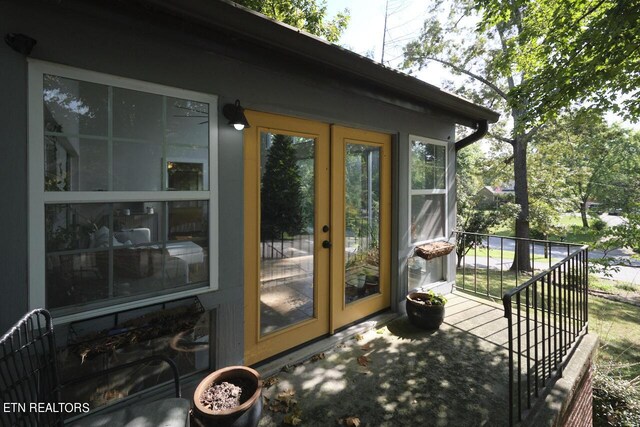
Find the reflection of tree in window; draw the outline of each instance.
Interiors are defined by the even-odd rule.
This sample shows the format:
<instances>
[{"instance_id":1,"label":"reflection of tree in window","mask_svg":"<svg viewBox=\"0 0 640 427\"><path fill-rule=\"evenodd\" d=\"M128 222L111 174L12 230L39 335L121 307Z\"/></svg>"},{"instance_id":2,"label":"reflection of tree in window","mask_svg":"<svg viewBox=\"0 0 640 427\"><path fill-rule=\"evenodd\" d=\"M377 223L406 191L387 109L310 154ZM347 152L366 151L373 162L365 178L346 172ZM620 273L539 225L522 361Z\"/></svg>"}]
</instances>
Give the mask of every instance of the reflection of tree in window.
<instances>
[{"instance_id":1,"label":"reflection of tree in window","mask_svg":"<svg viewBox=\"0 0 640 427\"><path fill-rule=\"evenodd\" d=\"M261 240L284 239L285 235L293 236L301 232L304 226L302 204L301 179L296 151L291 136L277 134L271 136L271 146L268 151L262 179L261 194Z\"/></svg>"}]
</instances>

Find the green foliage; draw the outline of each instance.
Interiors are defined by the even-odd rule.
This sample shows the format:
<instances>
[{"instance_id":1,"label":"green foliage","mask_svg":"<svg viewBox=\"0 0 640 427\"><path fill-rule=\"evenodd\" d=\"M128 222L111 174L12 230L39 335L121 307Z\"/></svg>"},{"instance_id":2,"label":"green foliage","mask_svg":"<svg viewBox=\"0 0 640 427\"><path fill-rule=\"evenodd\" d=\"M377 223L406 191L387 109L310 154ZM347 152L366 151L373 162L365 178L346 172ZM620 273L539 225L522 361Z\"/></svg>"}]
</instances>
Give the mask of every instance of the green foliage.
<instances>
[{"instance_id":1,"label":"green foliage","mask_svg":"<svg viewBox=\"0 0 640 427\"><path fill-rule=\"evenodd\" d=\"M605 235L606 240L611 242L618 247L628 247L633 249L637 252L640 252L640 213L636 214L630 214L627 218L628 222L614 227L610 227Z\"/></svg>"},{"instance_id":2,"label":"green foliage","mask_svg":"<svg viewBox=\"0 0 640 427\"><path fill-rule=\"evenodd\" d=\"M576 102L591 104L600 109L620 110L627 118L636 121L640 111L640 75L638 68L640 55L640 0L590 0L547 0L543 2L536 0L505 1L501 0L477 0L478 9L484 11L484 25L508 25L515 20L519 20L524 30L519 33L518 48L512 51L513 64L529 77L510 93L513 98L513 105L528 104L528 121L540 121L555 116L561 109L569 107Z\"/></svg>"},{"instance_id":3,"label":"green foliage","mask_svg":"<svg viewBox=\"0 0 640 427\"><path fill-rule=\"evenodd\" d=\"M436 293L432 290L427 290L429 291L415 293L411 295L411 299L415 301L423 303L426 305L446 305L447 301L446 297L442 294Z\"/></svg>"},{"instance_id":4,"label":"green foliage","mask_svg":"<svg viewBox=\"0 0 640 427\"><path fill-rule=\"evenodd\" d=\"M292 137L279 134L271 135L272 144L268 151L262 179L261 194L261 240L269 240L283 238L284 234L295 235L302 231L304 224L303 216L300 172L297 163L297 156Z\"/></svg>"},{"instance_id":5,"label":"green foliage","mask_svg":"<svg viewBox=\"0 0 640 427\"><path fill-rule=\"evenodd\" d=\"M512 203L505 203L498 207L492 206L488 208L479 193L484 185L482 178L484 172L488 166L487 161L479 147L475 145L460 151L457 157L456 179L457 185L457 223L459 231L484 234L488 233L490 228L505 220L514 218L519 211L519 207ZM482 238L468 235L463 239L459 233L456 238L456 253L459 264L466 253L473 247L481 244Z\"/></svg>"},{"instance_id":6,"label":"green foliage","mask_svg":"<svg viewBox=\"0 0 640 427\"><path fill-rule=\"evenodd\" d=\"M540 184L539 189L548 193L536 195L537 190L532 189L532 198L543 199L556 208L575 210L579 209L582 214L582 224L585 228L589 226L587 208L587 203L594 199L601 201L604 195L616 190L617 186L613 183L630 173L640 180L640 166L636 175L632 168L621 166L631 162L636 150L630 140L633 133L616 125L608 125L602 115L593 110L577 110L563 115L549 123L537 133L533 140L535 148L530 155L530 178L534 187L537 179Z\"/></svg>"},{"instance_id":7,"label":"green foliage","mask_svg":"<svg viewBox=\"0 0 640 427\"><path fill-rule=\"evenodd\" d=\"M337 14L334 18L330 20L326 18L327 8L325 1L318 2L315 0L235 0L236 3L259 12L274 19L297 28L304 30L314 35L324 38L330 42L337 42L347 26L350 18L348 8Z\"/></svg>"},{"instance_id":8,"label":"green foliage","mask_svg":"<svg viewBox=\"0 0 640 427\"><path fill-rule=\"evenodd\" d=\"M537 129L522 120L528 107L525 102L515 106L511 93L528 78L517 66L514 57L520 46L521 34L529 30L522 25L520 11L508 22L504 20L496 21L485 9L476 8L475 2L470 0L453 0L448 2L435 1L427 16L421 33L417 39L404 47L405 58L404 67L411 70L422 69L434 63L442 64L455 74L461 77L456 85L450 83L446 88L485 106L502 112L501 122L492 126L490 137L495 141L496 151L505 162L508 158L515 191L515 203L519 206L514 229L517 237L527 238L529 234L530 210L527 177L527 145ZM519 251L517 268L528 270L528 247L524 244ZM518 10L518 0L507 0L504 5ZM481 218L475 218L477 225L485 225Z\"/></svg>"},{"instance_id":9,"label":"green foliage","mask_svg":"<svg viewBox=\"0 0 640 427\"><path fill-rule=\"evenodd\" d=\"M591 227L595 230L599 232L602 232L607 226L606 222L599 218L595 218L591 223Z\"/></svg>"},{"instance_id":10,"label":"green foliage","mask_svg":"<svg viewBox=\"0 0 640 427\"><path fill-rule=\"evenodd\" d=\"M636 426L640 425L640 389L629 381L620 378L614 374L599 366L595 372L593 383L593 422L594 426Z\"/></svg>"}]
</instances>

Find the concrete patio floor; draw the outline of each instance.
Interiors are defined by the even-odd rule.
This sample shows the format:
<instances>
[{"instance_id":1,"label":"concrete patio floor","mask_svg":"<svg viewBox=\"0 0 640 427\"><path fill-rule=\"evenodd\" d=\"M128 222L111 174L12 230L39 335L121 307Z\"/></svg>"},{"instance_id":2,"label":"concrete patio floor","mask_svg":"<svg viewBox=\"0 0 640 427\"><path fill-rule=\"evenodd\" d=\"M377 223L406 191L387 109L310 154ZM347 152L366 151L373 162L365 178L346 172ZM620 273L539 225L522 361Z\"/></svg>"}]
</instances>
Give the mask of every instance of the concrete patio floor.
<instances>
[{"instance_id":1,"label":"concrete patio floor","mask_svg":"<svg viewBox=\"0 0 640 427\"><path fill-rule=\"evenodd\" d=\"M260 427L280 425L285 422L308 426L326 426L348 424L346 418L357 417L361 426L497 426L508 425L507 325L501 305L460 292L456 292L449 296L444 323L438 331L430 332L414 328L405 316L341 342L332 348L293 366L287 366L272 377L265 377L264 409Z\"/></svg>"}]
</instances>

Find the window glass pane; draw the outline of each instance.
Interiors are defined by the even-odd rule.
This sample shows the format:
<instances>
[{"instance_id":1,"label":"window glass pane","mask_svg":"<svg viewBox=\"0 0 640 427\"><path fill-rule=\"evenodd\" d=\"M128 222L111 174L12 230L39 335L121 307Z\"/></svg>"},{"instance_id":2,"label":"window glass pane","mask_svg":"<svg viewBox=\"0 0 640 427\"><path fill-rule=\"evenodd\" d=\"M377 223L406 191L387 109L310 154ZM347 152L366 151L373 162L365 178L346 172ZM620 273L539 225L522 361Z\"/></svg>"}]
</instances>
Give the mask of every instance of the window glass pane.
<instances>
[{"instance_id":1,"label":"window glass pane","mask_svg":"<svg viewBox=\"0 0 640 427\"><path fill-rule=\"evenodd\" d=\"M163 294L173 291L208 285L209 278L208 201L181 201L177 202L136 202L47 205L45 209L46 257L46 290L47 308L58 308L128 297Z\"/></svg>"},{"instance_id":2,"label":"window glass pane","mask_svg":"<svg viewBox=\"0 0 640 427\"><path fill-rule=\"evenodd\" d=\"M411 232L412 242L428 240L444 237L445 231L445 195L441 194L435 195L411 195Z\"/></svg>"},{"instance_id":3,"label":"window glass pane","mask_svg":"<svg viewBox=\"0 0 640 427\"><path fill-rule=\"evenodd\" d=\"M446 189L446 184L445 174L446 168L446 147L441 145L432 144L421 141L415 140L411 142L411 188L424 190L435 189Z\"/></svg>"},{"instance_id":4,"label":"window glass pane","mask_svg":"<svg viewBox=\"0 0 640 427\"><path fill-rule=\"evenodd\" d=\"M159 95L113 87L113 137L129 139L142 140L158 144L162 143L163 137L163 97Z\"/></svg>"},{"instance_id":5,"label":"window glass pane","mask_svg":"<svg viewBox=\"0 0 640 427\"><path fill-rule=\"evenodd\" d=\"M45 243L47 252L70 251L80 249L93 249L108 248L109 244L110 231L109 214L110 210L107 204L54 204L45 206Z\"/></svg>"},{"instance_id":6,"label":"window glass pane","mask_svg":"<svg viewBox=\"0 0 640 427\"><path fill-rule=\"evenodd\" d=\"M208 147L209 141L209 104L190 100L167 97L166 100L167 109L166 124L166 134L167 142L172 145L182 145L191 146Z\"/></svg>"},{"instance_id":7,"label":"window glass pane","mask_svg":"<svg viewBox=\"0 0 640 427\"><path fill-rule=\"evenodd\" d=\"M209 104L205 103L81 81L45 74L43 91L45 138L45 191L159 191L167 189L181 191L206 191L209 187ZM178 165L171 171L170 165Z\"/></svg>"},{"instance_id":8,"label":"window glass pane","mask_svg":"<svg viewBox=\"0 0 640 427\"><path fill-rule=\"evenodd\" d=\"M44 126L45 132L56 133L61 133L68 136L86 135L106 137L108 132L108 104L107 87L103 85L81 81L45 74L43 78Z\"/></svg>"},{"instance_id":9,"label":"window glass pane","mask_svg":"<svg viewBox=\"0 0 640 427\"><path fill-rule=\"evenodd\" d=\"M117 191L158 191L162 189L162 145L157 143L129 142L114 141L113 146L113 189Z\"/></svg>"},{"instance_id":10,"label":"window glass pane","mask_svg":"<svg viewBox=\"0 0 640 427\"><path fill-rule=\"evenodd\" d=\"M412 257L408 259L409 282L409 289L414 289L443 280L445 279L444 268L447 257L438 257L431 260L426 260L419 257Z\"/></svg>"},{"instance_id":11,"label":"window glass pane","mask_svg":"<svg viewBox=\"0 0 640 427\"><path fill-rule=\"evenodd\" d=\"M106 191L108 187L108 148L107 141L103 139L93 139L73 137L53 136L45 136L45 191Z\"/></svg>"},{"instance_id":12,"label":"window glass pane","mask_svg":"<svg viewBox=\"0 0 640 427\"><path fill-rule=\"evenodd\" d=\"M167 162L166 166L167 180L167 189L173 191L197 191L209 189L209 175L208 148L187 146L167 146Z\"/></svg>"},{"instance_id":13,"label":"window glass pane","mask_svg":"<svg viewBox=\"0 0 640 427\"><path fill-rule=\"evenodd\" d=\"M208 269L209 265L209 242L208 203L204 201L181 201L168 203L168 237L165 249L163 253L166 275L165 286L172 287L193 283L208 281L209 273Z\"/></svg>"},{"instance_id":14,"label":"window glass pane","mask_svg":"<svg viewBox=\"0 0 640 427\"><path fill-rule=\"evenodd\" d=\"M86 402L94 409L119 399L169 381L174 381L169 365L159 364L137 365L133 368L120 370L107 376L97 374L105 369L155 355L167 356L175 363L181 376L209 369L209 345L212 319L215 319L215 312L205 311L196 298L188 298L70 323L66 325L56 325L56 340L61 380L65 381L84 376L91 376L90 380L63 388L62 400L66 402Z\"/></svg>"},{"instance_id":15,"label":"window glass pane","mask_svg":"<svg viewBox=\"0 0 640 427\"><path fill-rule=\"evenodd\" d=\"M108 298L109 294L109 250L98 250L69 253L51 253L46 255L46 305L48 309L77 305Z\"/></svg>"}]
</instances>

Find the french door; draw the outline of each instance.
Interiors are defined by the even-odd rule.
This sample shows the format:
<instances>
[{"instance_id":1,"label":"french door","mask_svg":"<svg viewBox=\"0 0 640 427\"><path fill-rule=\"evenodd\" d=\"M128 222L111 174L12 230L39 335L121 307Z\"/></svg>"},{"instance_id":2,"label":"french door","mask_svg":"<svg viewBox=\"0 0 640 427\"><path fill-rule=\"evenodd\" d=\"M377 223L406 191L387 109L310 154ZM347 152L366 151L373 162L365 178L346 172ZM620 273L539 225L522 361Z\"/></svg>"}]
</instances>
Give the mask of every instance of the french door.
<instances>
[{"instance_id":1,"label":"french door","mask_svg":"<svg viewBox=\"0 0 640 427\"><path fill-rule=\"evenodd\" d=\"M245 267L245 364L252 364L311 340L389 306L390 184L390 139L388 135L334 126L318 122L271 114L247 111L246 115L252 126L244 131Z\"/></svg>"}]
</instances>

